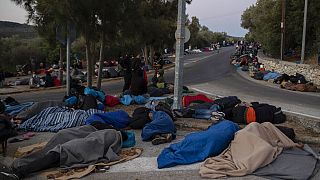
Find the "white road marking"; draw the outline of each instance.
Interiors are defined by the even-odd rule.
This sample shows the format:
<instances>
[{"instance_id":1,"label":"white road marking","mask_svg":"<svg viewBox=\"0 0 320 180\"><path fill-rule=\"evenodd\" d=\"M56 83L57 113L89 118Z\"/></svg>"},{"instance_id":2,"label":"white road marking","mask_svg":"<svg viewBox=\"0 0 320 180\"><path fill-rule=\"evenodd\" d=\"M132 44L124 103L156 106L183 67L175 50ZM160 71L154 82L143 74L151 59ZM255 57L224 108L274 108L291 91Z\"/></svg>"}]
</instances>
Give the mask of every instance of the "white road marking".
<instances>
[{"instance_id":1,"label":"white road marking","mask_svg":"<svg viewBox=\"0 0 320 180\"><path fill-rule=\"evenodd\" d=\"M135 159L133 159L133 160L118 164L110 167L110 169L108 172L112 173L123 172L138 172L165 171L163 172L170 171L176 171L195 170L199 170L200 166L201 163L197 163L189 165L181 165L170 168L158 169L157 164L157 157L139 157Z\"/></svg>"}]
</instances>

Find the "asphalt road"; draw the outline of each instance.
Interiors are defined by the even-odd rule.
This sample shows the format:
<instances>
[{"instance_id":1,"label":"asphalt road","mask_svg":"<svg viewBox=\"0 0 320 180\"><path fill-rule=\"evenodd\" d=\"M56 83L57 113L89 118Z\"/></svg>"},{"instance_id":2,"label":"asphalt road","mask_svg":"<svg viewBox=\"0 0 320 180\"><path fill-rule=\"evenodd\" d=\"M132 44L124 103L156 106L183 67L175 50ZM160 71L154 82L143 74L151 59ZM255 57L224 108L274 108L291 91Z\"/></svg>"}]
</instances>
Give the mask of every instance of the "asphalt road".
<instances>
[{"instance_id":1,"label":"asphalt road","mask_svg":"<svg viewBox=\"0 0 320 180\"><path fill-rule=\"evenodd\" d=\"M289 91L267 86L260 83L254 82L240 76L234 67L229 64L229 60L230 54L234 52L233 46L228 48L225 48L218 53L203 53L195 55L189 55L184 57L185 64L184 69L184 84L192 88L208 93L224 96L237 95L240 99L251 102L254 101L264 102L280 106L287 110L298 112L320 117L320 96L306 93L300 93ZM13 95L13 97L22 102L27 101L61 100L65 94L64 90L53 90L38 92L25 93ZM123 85L123 80L116 80L118 81L105 82L102 87L105 92L112 95L120 93ZM165 76L165 80L172 83L174 79L174 68L166 71Z\"/></svg>"}]
</instances>

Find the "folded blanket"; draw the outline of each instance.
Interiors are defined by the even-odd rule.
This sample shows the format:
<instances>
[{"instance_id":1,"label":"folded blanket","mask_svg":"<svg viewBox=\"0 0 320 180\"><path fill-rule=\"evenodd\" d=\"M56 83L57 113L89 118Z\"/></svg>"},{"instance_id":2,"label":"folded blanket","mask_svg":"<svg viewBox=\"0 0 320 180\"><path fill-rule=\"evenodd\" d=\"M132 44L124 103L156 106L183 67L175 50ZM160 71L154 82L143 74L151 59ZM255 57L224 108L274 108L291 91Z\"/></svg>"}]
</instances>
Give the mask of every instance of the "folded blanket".
<instances>
[{"instance_id":1,"label":"folded blanket","mask_svg":"<svg viewBox=\"0 0 320 180\"><path fill-rule=\"evenodd\" d=\"M164 149L158 157L157 160L158 164L158 168L167 168L175 166L181 164L189 164L197 162L202 161L211 156L215 156L219 154L228 147L228 146L233 139L235 133L240 129L239 126L232 122L227 120L224 120L212 126L206 131L192 133L186 136L184 140L180 142L175 144L171 144L170 147Z\"/></svg>"},{"instance_id":2,"label":"folded blanket","mask_svg":"<svg viewBox=\"0 0 320 180\"><path fill-rule=\"evenodd\" d=\"M294 142L287 137L277 128L272 124L268 122L261 124L254 122L252 122L243 129L237 132L234 139L231 143L228 149L227 149L218 156L209 158L201 165L200 169L200 173L201 177L208 178L219 178L229 176L244 176L252 173L257 169L265 166L269 164L277 158L284 148L289 148L297 146Z\"/></svg>"}]
</instances>

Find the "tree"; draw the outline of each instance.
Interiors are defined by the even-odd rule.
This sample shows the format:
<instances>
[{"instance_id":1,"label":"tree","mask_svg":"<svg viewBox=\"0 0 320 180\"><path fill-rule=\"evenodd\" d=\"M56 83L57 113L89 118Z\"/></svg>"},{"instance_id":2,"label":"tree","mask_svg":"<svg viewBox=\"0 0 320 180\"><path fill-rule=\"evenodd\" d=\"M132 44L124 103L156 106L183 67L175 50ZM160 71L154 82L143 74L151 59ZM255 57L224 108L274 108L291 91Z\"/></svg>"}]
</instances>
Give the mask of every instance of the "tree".
<instances>
[{"instance_id":1,"label":"tree","mask_svg":"<svg viewBox=\"0 0 320 180\"><path fill-rule=\"evenodd\" d=\"M253 39L261 43L267 53L274 57L279 57L280 53L280 39L281 29L280 25L281 19L281 1L258 0L256 4L247 8L242 15L242 21L241 26L249 31L247 38ZM303 21L304 1L298 0L291 0L286 2L286 14L285 51L292 50L300 51L301 47L302 35ZM320 43L320 23L318 20L320 16L317 9L320 9L320 1L309 1L308 10L307 28L306 45L306 53L309 57L318 52L320 48L319 41Z\"/></svg>"}]
</instances>

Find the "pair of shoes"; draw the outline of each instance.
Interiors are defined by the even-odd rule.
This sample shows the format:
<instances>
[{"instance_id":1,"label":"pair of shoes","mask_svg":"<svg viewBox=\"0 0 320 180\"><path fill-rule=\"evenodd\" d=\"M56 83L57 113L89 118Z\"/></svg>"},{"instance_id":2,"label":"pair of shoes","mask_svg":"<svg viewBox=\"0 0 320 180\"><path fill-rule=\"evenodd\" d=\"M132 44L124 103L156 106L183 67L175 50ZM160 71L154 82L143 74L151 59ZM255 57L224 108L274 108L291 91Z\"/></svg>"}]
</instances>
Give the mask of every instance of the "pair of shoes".
<instances>
[{"instance_id":1,"label":"pair of shoes","mask_svg":"<svg viewBox=\"0 0 320 180\"><path fill-rule=\"evenodd\" d=\"M172 141L172 134L164 134L160 135L156 135L154 139L153 138L152 143L153 145L157 145L167 143Z\"/></svg>"},{"instance_id":2,"label":"pair of shoes","mask_svg":"<svg viewBox=\"0 0 320 180\"><path fill-rule=\"evenodd\" d=\"M8 167L2 163L0 163L0 180L19 180L19 177L16 175L12 173L12 169L9 167Z\"/></svg>"}]
</instances>

